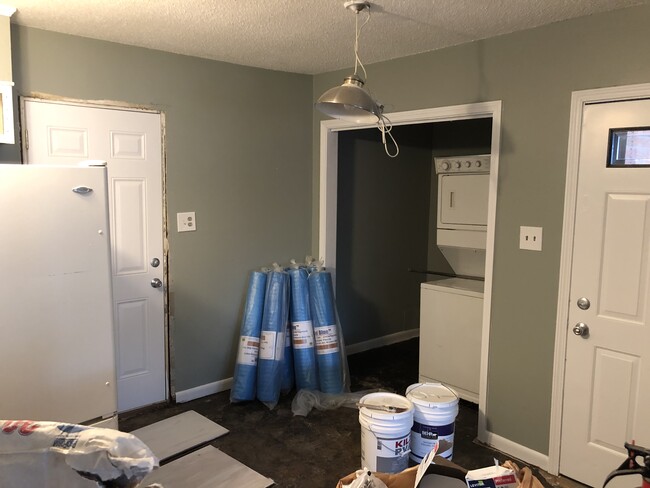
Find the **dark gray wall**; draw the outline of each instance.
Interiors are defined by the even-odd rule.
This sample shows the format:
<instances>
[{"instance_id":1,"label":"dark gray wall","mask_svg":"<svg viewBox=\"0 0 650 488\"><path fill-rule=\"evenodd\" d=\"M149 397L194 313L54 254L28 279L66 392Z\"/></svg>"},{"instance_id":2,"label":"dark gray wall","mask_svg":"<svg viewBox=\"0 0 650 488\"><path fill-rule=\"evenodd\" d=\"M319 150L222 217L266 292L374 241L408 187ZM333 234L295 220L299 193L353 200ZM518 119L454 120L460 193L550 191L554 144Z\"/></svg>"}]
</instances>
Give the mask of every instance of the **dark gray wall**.
<instances>
[{"instance_id":1,"label":"dark gray wall","mask_svg":"<svg viewBox=\"0 0 650 488\"><path fill-rule=\"evenodd\" d=\"M339 156L337 220L337 305L347 345L401 331L419 327L419 284L424 277L408 269L426 269L427 256L431 162L431 127L427 125L406 127L394 127L392 133L399 143L400 153L398 158L392 159L385 154L379 131L375 129L342 132L339 137Z\"/></svg>"},{"instance_id":2,"label":"dark gray wall","mask_svg":"<svg viewBox=\"0 0 650 488\"><path fill-rule=\"evenodd\" d=\"M647 61L647 47L650 43L650 6L646 5L567 21L491 39L367 66L369 89L394 112L495 100L503 100L500 165L495 248L486 415L489 431L541 453L548 453L552 376L569 116L571 93L576 90L650 82L650 65ZM544 227L544 249L541 253L518 250L518 235L521 224ZM342 80L349 70L315 76L313 99ZM318 205L318 171L314 171L314 213ZM314 140L318 141L320 115L314 114ZM318 220L315 212L312 230L315 238L318 234ZM318 168L318 143L313 150L314 168Z\"/></svg>"},{"instance_id":3,"label":"dark gray wall","mask_svg":"<svg viewBox=\"0 0 650 488\"><path fill-rule=\"evenodd\" d=\"M112 100L144 105L166 113L167 201L170 224L169 241L170 284L176 390L182 390L232 377L240 317L249 271L274 261L287 262L291 257L302 258L311 247L311 132L309 126L312 118L311 77L240 66L21 27L12 28L13 71L17 94L26 95L37 92L88 100ZM197 232L176 234L175 213L196 210ZM0 162L19 162L19 146L0 145Z\"/></svg>"}]
</instances>

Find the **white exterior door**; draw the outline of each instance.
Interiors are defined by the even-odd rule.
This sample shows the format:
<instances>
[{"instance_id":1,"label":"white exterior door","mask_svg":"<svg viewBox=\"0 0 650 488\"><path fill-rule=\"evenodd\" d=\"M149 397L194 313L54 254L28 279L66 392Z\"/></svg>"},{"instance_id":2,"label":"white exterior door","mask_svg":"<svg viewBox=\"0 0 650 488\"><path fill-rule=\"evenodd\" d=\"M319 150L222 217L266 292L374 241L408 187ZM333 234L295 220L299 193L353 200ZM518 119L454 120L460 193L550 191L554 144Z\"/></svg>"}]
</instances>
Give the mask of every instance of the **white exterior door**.
<instances>
[{"instance_id":1,"label":"white exterior door","mask_svg":"<svg viewBox=\"0 0 650 488\"><path fill-rule=\"evenodd\" d=\"M164 286L153 287L154 280L164 280L161 116L157 113L31 100L25 100L25 125L28 137L23 147L25 163L52 164L76 164L85 160L105 160L108 164L109 205L118 392L118 410L124 411L163 401L167 398L166 375Z\"/></svg>"},{"instance_id":2,"label":"white exterior door","mask_svg":"<svg viewBox=\"0 0 650 488\"><path fill-rule=\"evenodd\" d=\"M650 100L638 100L587 105L584 109L580 146L579 171L570 295L560 462L560 473L592 486L602 486L607 474L619 466L625 458L624 442L635 440L638 445L650 448L650 165L650 145ZM641 482L639 475L615 479L611 486L638 486ZM629 165L623 165L627 156Z\"/></svg>"}]
</instances>

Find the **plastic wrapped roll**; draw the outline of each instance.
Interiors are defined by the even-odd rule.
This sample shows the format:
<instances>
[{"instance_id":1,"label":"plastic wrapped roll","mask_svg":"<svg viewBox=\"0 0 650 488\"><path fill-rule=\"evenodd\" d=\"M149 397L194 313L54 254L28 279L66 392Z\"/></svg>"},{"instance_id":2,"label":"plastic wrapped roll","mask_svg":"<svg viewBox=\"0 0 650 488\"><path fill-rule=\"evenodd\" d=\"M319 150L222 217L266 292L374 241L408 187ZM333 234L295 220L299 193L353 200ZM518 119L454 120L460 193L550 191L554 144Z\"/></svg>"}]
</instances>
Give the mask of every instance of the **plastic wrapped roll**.
<instances>
[{"instance_id":1,"label":"plastic wrapped roll","mask_svg":"<svg viewBox=\"0 0 650 488\"><path fill-rule=\"evenodd\" d=\"M256 390L257 368L264 301L266 290L267 274L262 272L253 272L250 276L242 321L237 359L230 396L230 402L236 402L254 400L256 396Z\"/></svg>"},{"instance_id":2,"label":"plastic wrapped roll","mask_svg":"<svg viewBox=\"0 0 650 488\"><path fill-rule=\"evenodd\" d=\"M274 408L278 401L281 387L281 364L285 346L284 335L288 318L288 273L281 271L273 271L268 275L262 320L262 329L260 337L260 347L258 363L257 390L257 398L270 408Z\"/></svg>"},{"instance_id":3,"label":"plastic wrapped roll","mask_svg":"<svg viewBox=\"0 0 650 488\"><path fill-rule=\"evenodd\" d=\"M291 322L289 318L286 325L284 338L285 346L281 366L282 375L281 386L281 394L287 394L294 388L294 364L292 351L291 330ZM290 283L287 279L287 285ZM290 302L289 293L288 295L289 300Z\"/></svg>"},{"instance_id":4,"label":"plastic wrapped roll","mask_svg":"<svg viewBox=\"0 0 650 488\"><path fill-rule=\"evenodd\" d=\"M308 271L303 268L289 270L291 285L291 312L293 348L294 365L296 384L298 390L304 389L319 390L319 384L315 348L314 334L309 301Z\"/></svg>"},{"instance_id":5,"label":"plastic wrapped roll","mask_svg":"<svg viewBox=\"0 0 650 488\"><path fill-rule=\"evenodd\" d=\"M341 342L339 335L338 325L333 293L331 274L325 270L311 273L308 279L310 298L310 307L314 328L317 361L318 365L320 392L338 394L344 391L345 383Z\"/></svg>"}]
</instances>

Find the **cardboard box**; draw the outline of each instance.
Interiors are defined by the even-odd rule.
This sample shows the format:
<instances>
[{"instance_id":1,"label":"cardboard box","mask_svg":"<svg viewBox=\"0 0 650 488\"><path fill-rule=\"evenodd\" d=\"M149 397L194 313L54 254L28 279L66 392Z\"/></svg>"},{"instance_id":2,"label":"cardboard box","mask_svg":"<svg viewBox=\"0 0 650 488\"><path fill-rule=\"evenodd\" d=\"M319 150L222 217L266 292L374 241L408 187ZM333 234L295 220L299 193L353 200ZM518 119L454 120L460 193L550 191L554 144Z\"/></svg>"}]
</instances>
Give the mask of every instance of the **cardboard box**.
<instances>
[{"instance_id":1,"label":"cardboard box","mask_svg":"<svg viewBox=\"0 0 650 488\"><path fill-rule=\"evenodd\" d=\"M465 477L468 488L517 488L518 482L515 471L506 467L494 465L489 467L468 471Z\"/></svg>"}]
</instances>

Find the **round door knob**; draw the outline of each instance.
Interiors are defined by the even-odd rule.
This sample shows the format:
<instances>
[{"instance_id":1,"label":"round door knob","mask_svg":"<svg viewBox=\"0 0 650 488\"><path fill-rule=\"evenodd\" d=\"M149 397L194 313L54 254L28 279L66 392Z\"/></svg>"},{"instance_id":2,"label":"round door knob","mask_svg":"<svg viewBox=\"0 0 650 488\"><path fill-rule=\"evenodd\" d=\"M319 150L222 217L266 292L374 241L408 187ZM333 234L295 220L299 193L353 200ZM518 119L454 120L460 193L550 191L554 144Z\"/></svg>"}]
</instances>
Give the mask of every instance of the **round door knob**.
<instances>
[{"instance_id":1,"label":"round door knob","mask_svg":"<svg viewBox=\"0 0 650 488\"><path fill-rule=\"evenodd\" d=\"M589 333L589 328L587 324L580 322L574 326L572 330L575 335L580 336L584 338L588 337Z\"/></svg>"},{"instance_id":2,"label":"round door knob","mask_svg":"<svg viewBox=\"0 0 650 488\"><path fill-rule=\"evenodd\" d=\"M154 288L158 288L162 287L162 282L160 279L156 278L155 278L151 280L151 286Z\"/></svg>"}]
</instances>

